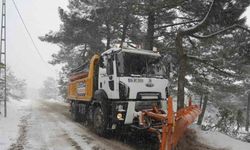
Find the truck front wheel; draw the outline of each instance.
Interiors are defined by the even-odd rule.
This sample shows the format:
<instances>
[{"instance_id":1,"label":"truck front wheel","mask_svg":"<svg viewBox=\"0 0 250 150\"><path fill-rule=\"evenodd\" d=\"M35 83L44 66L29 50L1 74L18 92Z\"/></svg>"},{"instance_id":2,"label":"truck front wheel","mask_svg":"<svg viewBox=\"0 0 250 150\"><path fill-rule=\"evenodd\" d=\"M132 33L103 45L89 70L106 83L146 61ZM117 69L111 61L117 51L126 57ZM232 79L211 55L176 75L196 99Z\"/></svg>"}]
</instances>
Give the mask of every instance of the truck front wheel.
<instances>
[{"instance_id":1,"label":"truck front wheel","mask_svg":"<svg viewBox=\"0 0 250 150\"><path fill-rule=\"evenodd\" d=\"M94 111L94 115L93 119L94 129L97 134L101 136L106 136L107 134L107 128L106 130L107 124L107 120L103 111L101 108L102 107L96 107Z\"/></svg>"}]
</instances>

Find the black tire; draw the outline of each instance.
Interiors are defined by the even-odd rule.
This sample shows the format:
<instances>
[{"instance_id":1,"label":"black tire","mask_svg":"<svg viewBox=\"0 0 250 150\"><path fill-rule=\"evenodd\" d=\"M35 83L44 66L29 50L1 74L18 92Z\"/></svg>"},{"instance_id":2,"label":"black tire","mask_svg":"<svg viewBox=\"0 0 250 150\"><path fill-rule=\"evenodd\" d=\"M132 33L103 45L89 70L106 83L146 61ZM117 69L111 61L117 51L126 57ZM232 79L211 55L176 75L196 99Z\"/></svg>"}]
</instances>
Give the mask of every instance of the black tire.
<instances>
[{"instance_id":1,"label":"black tire","mask_svg":"<svg viewBox=\"0 0 250 150\"><path fill-rule=\"evenodd\" d=\"M80 112L79 114L78 107L79 107L77 103L73 102L72 103L71 108L72 106L71 111L71 115L73 120L77 122L80 122L81 121L80 116Z\"/></svg>"},{"instance_id":2,"label":"black tire","mask_svg":"<svg viewBox=\"0 0 250 150\"><path fill-rule=\"evenodd\" d=\"M93 124L94 129L97 134L101 136L106 137L107 135L107 120L105 116L105 114L102 108L98 106L99 107L97 107L94 109Z\"/></svg>"},{"instance_id":3,"label":"black tire","mask_svg":"<svg viewBox=\"0 0 250 150\"><path fill-rule=\"evenodd\" d=\"M158 138L156 137L151 141L152 143L150 146L151 150L159 150L160 148L160 144L161 144Z\"/></svg>"}]
</instances>

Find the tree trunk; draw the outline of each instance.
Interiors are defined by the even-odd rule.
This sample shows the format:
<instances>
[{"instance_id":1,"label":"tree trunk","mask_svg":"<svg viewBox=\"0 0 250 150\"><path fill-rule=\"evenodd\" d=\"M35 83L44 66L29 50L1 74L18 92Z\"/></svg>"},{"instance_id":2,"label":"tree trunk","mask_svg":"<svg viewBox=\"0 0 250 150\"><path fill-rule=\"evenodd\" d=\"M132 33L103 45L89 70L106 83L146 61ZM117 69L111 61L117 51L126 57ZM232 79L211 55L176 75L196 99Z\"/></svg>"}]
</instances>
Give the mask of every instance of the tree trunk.
<instances>
[{"instance_id":1,"label":"tree trunk","mask_svg":"<svg viewBox=\"0 0 250 150\"><path fill-rule=\"evenodd\" d=\"M111 31L109 23L106 23L107 29L107 37L106 50L110 49L111 35L111 33L110 29Z\"/></svg>"},{"instance_id":2,"label":"tree trunk","mask_svg":"<svg viewBox=\"0 0 250 150\"><path fill-rule=\"evenodd\" d=\"M179 58L178 57L179 61L178 80L178 84L177 99L177 108L178 110L184 107L184 102L185 90L184 92L185 84L185 80L187 64L187 57L185 53L185 51L182 45L182 41L183 37L181 34L182 33L177 33L176 42L176 46Z\"/></svg>"},{"instance_id":3,"label":"tree trunk","mask_svg":"<svg viewBox=\"0 0 250 150\"><path fill-rule=\"evenodd\" d=\"M84 47L85 53L87 49L87 44L85 42Z\"/></svg>"},{"instance_id":4,"label":"tree trunk","mask_svg":"<svg viewBox=\"0 0 250 150\"><path fill-rule=\"evenodd\" d=\"M205 94L204 101L202 108L202 111L200 115L199 116L197 124L200 125L201 125L203 120L206 109L208 100L208 96L206 95Z\"/></svg>"},{"instance_id":5,"label":"tree trunk","mask_svg":"<svg viewBox=\"0 0 250 150\"><path fill-rule=\"evenodd\" d=\"M242 115L243 115L241 110L239 110L241 109L237 110L236 122L237 126L236 132L238 133L239 130L241 125L242 119Z\"/></svg>"},{"instance_id":6,"label":"tree trunk","mask_svg":"<svg viewBox=\"0 0 250 150\"><path fill-rule=\"evenodd\" d=\"M202 108L203 99L203 95L200 95L200 108Z\"/></svg>"},{"instance_id":7,"label":"tree trunk","mask_svg":"<svg viewBox=\"0 0 250 150\"><path fill-rule=\"evenodd\" d=\"M250 106L250 91L248 94L248 99L247 110L246 114L247 112L246 117L246 131L249 131L249 120Z\"/></svg>"},{"instance_id":8,"label":"tree trunk","mask_svg":"<svg viewBox=\"0 0 250 150\"><path fill-rule=\"evenodd\" d=\"M128 15L130 14L126 14L126 19L124 21L122 31L121 42L120 47L122 48L123 47L123 43L125 42L127 31L129 23L128 20Z\"/></svg>"},{"instance_id":9,"label":"tree trunk","mask_svg":"<svg viewBox=\"0 0 250 150\"><path fill-rule=\"evenodd\" d=\"M144 48L148 50L153 50L154 36L155 28L154 30L155 22L155 10L151 9L150 11L149 9L148 17L147 21L148 19L147 27L148 25L146 39L144 44ZM153 5L153 0L150 0L149 5L151 8Z\"/></svg>"}]
</instances>

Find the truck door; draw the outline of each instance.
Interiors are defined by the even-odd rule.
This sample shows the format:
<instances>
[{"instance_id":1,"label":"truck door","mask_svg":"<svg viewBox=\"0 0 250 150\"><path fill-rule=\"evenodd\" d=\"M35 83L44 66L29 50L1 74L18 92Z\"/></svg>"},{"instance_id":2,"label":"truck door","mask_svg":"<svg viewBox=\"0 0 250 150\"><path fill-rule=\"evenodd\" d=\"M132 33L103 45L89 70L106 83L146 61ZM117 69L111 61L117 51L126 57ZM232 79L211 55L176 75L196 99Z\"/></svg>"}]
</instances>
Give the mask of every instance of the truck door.
<instances>
[{"instance_id":1,"label":"truck door","mask_svg":"<svg viewBox=\"0 0 250 150\"><path fill-rule=\"evenodd\" d=\"M109 89L112 91L114 91L114 70L113 59L112 58L108 58L107 63L107 69L108 81Z\"/></svg>"},{"instance_id":2,"label":"truck door","mask_svg":"<svg viewBox=\"0 0 250 150\"><path fill-rule=\"evenodd\" d=\"M108 55L103 57L104 65L104 66L101 70L103 71L99 71L99 88L104 90L109 98L111 99L115 99L118 98L117 95L116 88L119 88L115 86L117 85L116 84L115 69L116 71L115 67L114 58L112 55Z\"/></svg>"}]
</instances>

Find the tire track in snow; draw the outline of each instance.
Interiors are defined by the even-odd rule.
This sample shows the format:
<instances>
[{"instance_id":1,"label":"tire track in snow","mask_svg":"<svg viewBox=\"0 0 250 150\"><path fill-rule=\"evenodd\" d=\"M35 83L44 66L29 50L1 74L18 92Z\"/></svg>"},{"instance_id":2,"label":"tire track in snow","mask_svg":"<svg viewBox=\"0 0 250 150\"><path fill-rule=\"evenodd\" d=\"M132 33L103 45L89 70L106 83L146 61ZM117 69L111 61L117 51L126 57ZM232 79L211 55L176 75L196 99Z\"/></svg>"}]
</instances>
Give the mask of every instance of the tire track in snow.
<instances>
[{"instance_id":1,"label":"tire track in snow","mask_svg":"<svg viewBox=\"0 0 250 150\"><path fill-rule=\"evenodd\" d=\"M115 150L119 149L126 150L133 150L135 149L129 146L130 145L125 144L120 141L116 139L107 139L99 136L94 133L90 129L86 127L81 123L74 122L71 117L69 111L68 106L67 104L57 103L58 102L40 101L41 105L46 109L46 112L50 112L52 118L55 118L58 127L60 127L60 130L63 130L83 149L90 150Z\"/></svg>"},{"instance_id":2,"label":"tire track in snow","mask_svg":"<svg viewBox=\"0 0 250 150\"><path fill-rule=\"evenodd\" d=\"M68 141L72 144L72 148L73 147L77 150L83 150L75 140L73 139L65 132L64 136L65 136Z\"/></svg>"},{"instance_id":3,"label":"tire track in snow","mask_svg":"<svg viewBox=\"0 0 250 150\"><path fill-rule=\"evenodd\" d=\"M38 103L40 104L39 110L42 114L46 113L47 115L47 119L53 120L53 127L56 127L57 132L61 131L60 132L61 138L66 140L72 147L71 148L78 150L89 150L93 149L92 140L95 140L90 137L86 136L82 136L81 133L83 131L77 131L79 130L78 125L70 120L69 120L62 114L60 112L69 110L66 108L58 107L59 104L51 102L42 101Z\"/></svg>"},{"instance_id":4,"label":"tire track in snow","mask_svg":"<svg viewBox=\"0 0 250 150\"><path fill-rule=\"evenodd\" d=\"M17 139L16 143L14 143L10 146L9 150L23 150L24 148L24 146L27 142L27 137L26 139L27 134L28 120L30 119L31 115L32 114L28 114L28 115L22 117L20 121L20 124L18 125L19 127L19 135Z\"/></svg>"},{"instance_id":5,"label":"tire track in snow","mask_svg":"<svg viewBox=\"0 0 250 150\"><path fill-rule=\"evenodd\" d=\"M38 107L39 105L39 109L38 114L45 115L47 116L41 119L46 122L46 121L50 121L50 125L47 127L51 127L52 128L51 132L52 131L55 133L51 133L47 136L50 138L56 139L53 137L57 136L59 137L60 135L60 140L58 141L53 141L56 142L63 142L63 141L68 143L70 147L67 148L77 150L83 150L80 145L79 145L77 141L74 140L61 124L61 117L55 112L54 108L50 107L49 105L45 105L43 102L39 102ZM53 143L53 142L48 140L46 144L47 144L49 150L50 149L56 149L59 147L54 147ZM59 143L54 143L54 144L58 144Z\"/></svg>"}]
</instances>

